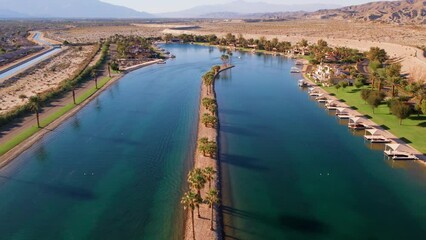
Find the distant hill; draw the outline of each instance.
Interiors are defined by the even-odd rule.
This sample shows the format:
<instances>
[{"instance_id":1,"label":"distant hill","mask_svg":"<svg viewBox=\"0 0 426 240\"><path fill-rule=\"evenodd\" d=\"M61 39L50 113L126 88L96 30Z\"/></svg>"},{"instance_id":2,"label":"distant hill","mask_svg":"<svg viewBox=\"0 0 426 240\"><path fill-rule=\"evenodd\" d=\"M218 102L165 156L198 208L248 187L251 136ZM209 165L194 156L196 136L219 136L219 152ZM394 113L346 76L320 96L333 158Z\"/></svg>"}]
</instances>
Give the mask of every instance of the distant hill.
<instances>
[{"instance_id":1,"label":"distant hill","mask_svg":"<svg viewBox=\"0 0 426 240\"><path fill-rule=\"evenodd\" d=\"M0 9L0 19L18 18L25 18L29 16L25 14L24 14L9 10L5 9Z\"/></svg>"},{"instance_id":2,"label":"distant hill","mask_svg":"<svg viewBox=\"0 0 426 240\"><path fill-rule=\"evenodd\" d=\"M315 11L321 9L328 9L340 7L339 5L325 4L295 4L291 5L279 4L273 4L262 2L247 2L243 0L238 0L229 3L212 5L204 5L177 12L173 12L167 13L157 14L158 17L178 18L182 17L191 18L198 18L202 17L209 18L223 18L230 17L234 18L242 15L259 13L282 12L306 11L308 12Z\"/></svg>"},{"instance_id":3,"label":"distant hill","mask_svg":"<svg viewBox=\"0 0 426 240\"><path fill-rule=\"evenodd\" d=\"M135 10L102 2L98 0L0 0L0 7L4 10L0 10L0 18L3 13L4 18L32 17L37 18L153 18L153 15L143 12L139 12Z\"/></svg>"},{"instance_id":4,"label":"distant hill","mask_svg":"<svg viewBox=\"0 0 426 240\"><path fill-rule=\"evenodd\" d=\"M426 24L426 0L404 0L402 1L392 1L374 2L360 5L344 7L339 9L318 11L309 15L308 18L331 19L345 19L349 20L372 21L391 23L399 23L404 24L408 23L421 24Z\"/></svg>"}]
</instances>

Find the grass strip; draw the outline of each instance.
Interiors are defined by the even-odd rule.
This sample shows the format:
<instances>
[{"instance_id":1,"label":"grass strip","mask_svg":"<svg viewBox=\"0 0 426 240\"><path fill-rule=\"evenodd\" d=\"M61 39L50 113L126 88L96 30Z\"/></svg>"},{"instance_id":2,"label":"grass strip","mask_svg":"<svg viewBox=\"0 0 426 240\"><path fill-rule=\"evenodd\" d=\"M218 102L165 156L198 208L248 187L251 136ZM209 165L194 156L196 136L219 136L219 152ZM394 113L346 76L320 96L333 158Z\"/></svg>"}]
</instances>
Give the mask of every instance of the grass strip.
<instances>
[{"instance_id":1,"label":"grass strip","mask_svg":"<svg viewBox=\"0 0 426 240\"><path fill-rule=\"evenodd\" d=\"M348 105L387 130L396 136L412 146L421 152L425 154L426 152L426 115L412 115L408 118L403 120L402 126L399 124L399 120L393 115L390 112L390 110L387 104L382 104L373 112L372 108L361 99L360 92L361 90L354 87L348 87L345 89L337 89L333 87L324 87L324 89L330 93L333 93L338 98L344 101Z\"/></svg>"},{"instance_id":2,"label":"grass strip","mask_svg":"<svg viewBox=\"0 0 426 240\"><path fill-rule=\"evenodd\" d=\"M32 126L27 128L20 133L15 136L11 139L0 146L0 156L4 154L12 149L42 129L35 126ZM48 125L76 107L79 106L72 103L70 103L59 109L45 118L41 119L41 125L46 126ZM86 100L108 83L112 78L108 77L105 77L100 79L98 83L98 88L94 87L86 90L79 96L76 99L77 104L80 104Z\"/></svg>"}]
</instances>

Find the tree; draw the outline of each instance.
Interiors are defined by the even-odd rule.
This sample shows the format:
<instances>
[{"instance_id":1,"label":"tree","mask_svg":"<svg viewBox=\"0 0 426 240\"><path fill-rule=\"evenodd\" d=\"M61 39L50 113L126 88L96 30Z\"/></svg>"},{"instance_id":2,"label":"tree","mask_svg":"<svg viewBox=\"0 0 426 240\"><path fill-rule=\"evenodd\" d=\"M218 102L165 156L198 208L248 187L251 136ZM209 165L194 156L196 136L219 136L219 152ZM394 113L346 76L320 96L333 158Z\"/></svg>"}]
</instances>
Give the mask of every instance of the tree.
<instances>
[{"instance_id":1,"label":"tree","mask_svg":"<svg viewBox=\"0 0 426 240\"><path fill-rule=\"evenodd\" d=\"M204 175L201 168L194 168L188 175L188 182L190 185L191 189L197 191L197 195L201 197L201 189L203 189L206 183L206 178L205 180ZM201 216L199 210L199 206L197 206L198 212L198 217L200 218Z\"/></svg>"},{"instance_id":2,"label":"tree","mask_svg":"<svg viewBox=\"0 0 426 240\"><path fill-rule=\"evenodd\" d=\"M212 69L216 75L217 74L218 74L221 68L220 66L216 65L217 66L213 66Z\"/></svg>"},{"instance_id":3,"label":"tree","mask_svg":"<svg viewBox=\"0 0 426 240\"><path fill-rule=\"evenodd\" d=\"M389 57L388 56L385 50L378 47L371 47L369 51L367 53L367 58L371 61L378 61L383 64Z\"/></svg>"},{"instance_id":4,"label":"tree","mask_svg":"<svg viewBox=\"0 0 426 240\"><path fill-rule=\"evenodd\" d=\"M399 63L393 63L386 68L386 73L388 81L391 84L392 88L392 97L395 97L395 89L396 85L400 83L401 79L401 64Z\"/></svg>"},{"instance_id":5,"label":"tree","mask_svg":"<svg viewBox=\"0 0 426 240\"><path fill-rule=\"evenodd\" d=\"M197 194L191 191L188 191L190 192L185 193L181 200L181 204L183 205L185 210L188 209L191 211L192 226L192 230L193 238L195 240L195 236L194 217L194 211L196 207L199 208L199 204L203 202L202 201L201 197Z\"/></svg>"},{"instance_id":6,"label":"tree","mask_svg":"<svg viewBox=\"0 0 426 240\"><path fill-rule=\"evenodd\" d=\"M111 69L114 71L119 71L119 66L117 62L113 61L110 65Z\"/></svg>"},{"instance_id":7,"label":"tree","mask_svg":"<svg viewBox=\"0 0 426 240\"><path fill-rule=\"evenodd\" d=\"M203 173L206 180L208 181L209 185L209 191L211 188L211 181L214 179L215 175L217 172L213 167L207 167L203 169Z\"/></svg>"},{"instance_id":8,"label":"tree","mask_svg":"<svg viewBox=\"0 0 426 240\"><path fill-rule=\"evenodd\" d=\"M29 98L29 108L30 110L35 112L36 113L37 127L40 128L41 128L39 117L40 105L40 101L41 101L39 96L37 95Z\"/></svg>"},{"instance_id":9,"label":"tree","mask_svg":"<svg viewBox=\"0 0 426 240\"><path fill-rule=\"evenodd\" d=\"M214 205L218 204L219 202L219 198L218 191L214 189L212 189L207 192L204 202L209 205L209 208L211 208L211 225L210 230L214 230L213 224L214 210Z\"/></svg>"},{"instance_id":10,"label":"tree","mask_svg":"<svg viewBox=\"0 0 426 240\"><path fill-rule=\"evenodd\" d=\"M344 89L348 87L349 86L348 82L344 81L341 81L337 84L339 85Z\"/></svg>"},{"instance_id":11,"label":"tree","mask_svg":"<svg viewBox=\"0 0 426 240\"><path fill-rule=\"evenodd\" d=\"M298 42L297 45L299 45L299 46L304 48L307 47L309 46L307 45L309 45L307 40L305 39L300 39L302 40Z\"/></svg>"},{"instance_id":12,"label":"tree","mask_svg":"<svg viewBox=\"0 0 426 240\"><path fill-rule=\"evenodd\" d=\"M365 89L361 90L361 97L364 101L365 102L366 102L368 98L372 91L373 90L368 89Z\"/></svg>"},{"instance_id":13,"label":"tree","mask_svg":"<svg viewBox=\"0 0 426 240\"><path fill-rule=\"evenodd\" d=\"M108 66L107 67L108 71L108 75L111 79L111 62L108 62Z\"/></svg>"},{"instance_id":14,"label":"tree","mask_svg":"<svg viewBox=\"0 0 426 240\"><path fill-rule=\"evenodd\" d=\"M377 108L379 106L383 99L380 93L376 91L372 91L369 95L367 99L366 100L368 104L372 107L373 113L375 113L375 108Z\"/></svg>"},{"instance_id":15,"label":"tree","mask_svg":"<svg viewBox=\"0 0 426 240\"><path fill-rule=\"evenodd\" d=\"M364 86L364 81L361 79L358 78L356 79L354 84L357 89L362 88L360 87Z\"/></svg>"},{"instance_id":16,"label":"tree","mask_svg":"<svg viewBox=\"0 0 426 240\"><path fill-rule=\"evenodd\" d=\"M173 35L169 33L167 35L166 33L163 37L163 40L167 43L171 41L173 39Z\"/></svg>"},{"instance_id":17,"label":"tree","mask_svg":"<svg viewBox=\"0 0 426 240\"><path fill-rule=\"evenodd\" d=\"M91 75L92 78L94 78L96 90L98 88L97 79L97 75L96 70L92 70Z\"/></svg>"},{"instance_id":18,"label":"tree","mask_svg":"<svg viewBox=\"0 0 426 240\"><path fill-rule=\"evenodd\" d=\"M212 128L216 127L217 123L217 119L216 117L211 115L207 113L205 113L202 117L202 122L205 126L206 127L210 127Z\"/></svg>"},{"instance_id":19,"label":"tree","mask_svg":"<svg viewBox=\"0 0 426 240\"><path fill-rule=\"evenodd\" d=\"M224 54L221 56L221 59L223 63L223 64L226 68L228 66L229 56L230 55Z\"/></svg>"},{"instance_id":20,"label":"tree","mask_svg":"<svg viewBox=\"0 0 426 240\"><path fill-rule=\"evenodd\" d=\"M338 91L341 87L341 85L340 84L336 84L335 87L337 91L338 93Z\"/></svg>"},{"instance_id":21,"label":"tree","mask_svg":"<svg viewBox=\"0 0 426 240\"><path fill-rule=\"evenodd\" d=\"M402 120L407 118L410 116L411 112L411 110L409 106L408 106L404 103L398 100L399 101L393 101L390 106L392 114L396 116L400 121L399 124L402 125Z\"/></svg>"}]
</instances>

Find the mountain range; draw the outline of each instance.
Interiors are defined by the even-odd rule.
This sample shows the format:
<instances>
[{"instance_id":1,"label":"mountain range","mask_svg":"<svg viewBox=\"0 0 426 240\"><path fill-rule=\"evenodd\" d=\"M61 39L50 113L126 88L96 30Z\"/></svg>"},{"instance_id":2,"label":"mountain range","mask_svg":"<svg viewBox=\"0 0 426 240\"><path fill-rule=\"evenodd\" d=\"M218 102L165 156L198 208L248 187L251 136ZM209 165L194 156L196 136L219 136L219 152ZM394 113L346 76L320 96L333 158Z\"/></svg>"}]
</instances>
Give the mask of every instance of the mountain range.
<instances>
[{"instance_id":1,"label":"mountain range","mask_svg":"<svg viewBox=\"0 0 426 240\"><path fill-rule=\"evenodd\" d=\"M321 10L310 14L307 16L311 18L330 19L342 19L364 21L371 21L391 23L401 23L408 24L406 23L419 24L426 24L426 0L404 0L400 1L393 1L373 2L365 4L345 7L339 9L325 10Z\"/></svg>"},{"instance_id":2,"label":"mountain range","mask_svg":"<svg viewBox=\"0 0 426 240\"><path fill-rule=\"evenodd\" d=\"M279 4L274 4L262 2L249 2L242 0L236 0L225 4L205 5L195 7L181 11L158 14L151 14L134 10L130 8L115 5L103 2L99 0L0 0L0 18L6 19L13 18L244 18L267 19L330 19L364 21L374 21L390 23L415 24L426 24L426 0L416 0L382 1L353 6L340 7L336 5L324 4L295 4L291 5Z\"/></svg>"},{"instance_id":3,"label":"mountain range","mask_svg":"<svg viewBox=\"0 0 426 240\"><path fill-rule=\"evenodd\" d=\"M98 0L0 0L0 18L152 18L155 16L144 12L140 12L126 7L113 5L111 4L102 2Z\"/></svg>"},{"instance_id":4,"label":"mountain range","mask_svg":"<svg viewBox=\"0 0 426 240\"><path fill-rule=\"evenodd\" d=\"M231 17L235 17L242 16L249 14L267 13L274 12L293 12L300 11L311 12L316 11L322 9L331 9L341 7L340 5L328 4L314 3L316 4L294 4L290 5L282 4L274 4L263 2L249 2L242 0L238 0L223 4L205 5L195 7L185 10L181 11L158 14L157 16L161 17L174 18L214 18L222 16L227 18Z\"/></svg>"}]
</instances>

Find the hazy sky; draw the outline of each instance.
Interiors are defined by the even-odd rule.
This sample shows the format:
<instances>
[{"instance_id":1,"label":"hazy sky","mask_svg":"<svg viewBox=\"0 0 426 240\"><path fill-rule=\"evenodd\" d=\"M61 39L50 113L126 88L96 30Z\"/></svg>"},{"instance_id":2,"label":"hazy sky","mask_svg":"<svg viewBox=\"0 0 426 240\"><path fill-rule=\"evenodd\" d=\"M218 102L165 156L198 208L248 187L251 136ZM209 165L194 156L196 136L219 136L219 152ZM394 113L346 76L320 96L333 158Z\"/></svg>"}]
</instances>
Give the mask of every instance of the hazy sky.
<instances>
[{"instance_id":1,"label":"hazy sky","mask_svg":"<svg viewBox=\"0 0 426 240\"><path fill-rule=\"evenodd\" d=\"M129 7L137 10L142 11L153 13L170 12L182 10L196 6L201 5L223 3L230 2L234 0L100 0L102 1L118 5ZM379 0L297 0L296 4L315 3L337 4L340 5L353 5L375 1ZM245 1L260 2L264 2L280 4L295 4L294 0L247 0Z\"/></svg>"}]
</instances>

